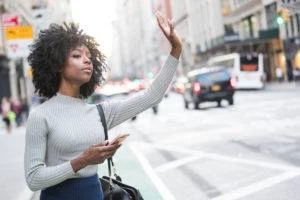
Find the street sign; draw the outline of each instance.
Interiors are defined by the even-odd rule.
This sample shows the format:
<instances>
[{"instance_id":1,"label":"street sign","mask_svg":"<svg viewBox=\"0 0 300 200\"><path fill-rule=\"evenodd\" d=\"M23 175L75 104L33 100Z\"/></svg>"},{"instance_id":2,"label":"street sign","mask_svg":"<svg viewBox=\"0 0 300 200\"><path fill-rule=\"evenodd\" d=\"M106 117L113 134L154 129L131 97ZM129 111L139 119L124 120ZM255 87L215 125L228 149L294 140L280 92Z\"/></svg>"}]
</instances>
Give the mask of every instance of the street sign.
<instances>
[{"instance_id":1,"label":"street sign","mask_svg":"<svg viewBox=\"0 0 300 200\"><path fill-rule=\"evenodd\" d=\"M15 26L19 25L19 19L18 15L10 14L3 14L2 17L2 21L3 27Z\"/></svg>"},{"instance_id":2,"label":"street sign","mask_svg":"<svg viewBox=\"0 0 300 200\"><path fill-rule=\"evenodd\" d=\"M6 50L8 57L13 58L24 57L28 56L29 52L29 50L28 46L32 43L33 39L33 30L31 26L14 26L10 27L5 27L4 30L4 37L6 41L5 44Z\"/></svg>"},{"instance_id":3,"label":"street sign","mask_svg":"<svg viewBox=\"0 0 300 200\"><path fill-rule=\"evenodd\" d=\"M33 37L33 31L32 26L16 26L12 27L5 27L4 30L4 35L6 40L26 39L32 39Z\"/></svg>"},{"instance_id":4,"label":"street sign","mask_svg":"<svg viewBox=\"0 0 300 200\"><path fill-rule=\"evenodd\" d=\"M16 58L25 57L29 55L29 47L28 47L32 42L32 40L8 40L6 43L6 52L8 57L11 58Z\"/></svg>"}]
</instances>

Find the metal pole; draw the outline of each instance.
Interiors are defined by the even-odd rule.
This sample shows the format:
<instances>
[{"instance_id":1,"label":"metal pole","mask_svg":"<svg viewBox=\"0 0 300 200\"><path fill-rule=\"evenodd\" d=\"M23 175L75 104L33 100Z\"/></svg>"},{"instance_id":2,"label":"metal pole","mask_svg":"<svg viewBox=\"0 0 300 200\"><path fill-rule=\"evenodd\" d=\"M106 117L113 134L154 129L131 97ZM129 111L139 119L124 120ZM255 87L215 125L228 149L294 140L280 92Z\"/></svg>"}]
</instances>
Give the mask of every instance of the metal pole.
<instances>
[{"instance_id":1,"label":"metal pole","mask_svg":"<svg viewBox=\"0 0 300 200\"><path fill-rule=\"evenodd\" d=\"M1 38L1 43L2 43L1 45L0 54L5 54L5 47L4 49L5 44L4 29L3 18L3 14L1 14L0 17L1 17L0 20L1 30L0 32L1 36L0 34Z\"/></svg>"},{"instance_id":2,"label":"metal pole","mask_svg":"<svg viewBox=\"0 0 300 200\"><path fill-rule=\"evenodd\" d=\"M9 69L10 83L11 97L12 99L16 99L18 96L17 89L16 70L16 66L15 61L13 58L11 61L10 59L9 66L10 66Z\"/></svg>"}]
</instances>

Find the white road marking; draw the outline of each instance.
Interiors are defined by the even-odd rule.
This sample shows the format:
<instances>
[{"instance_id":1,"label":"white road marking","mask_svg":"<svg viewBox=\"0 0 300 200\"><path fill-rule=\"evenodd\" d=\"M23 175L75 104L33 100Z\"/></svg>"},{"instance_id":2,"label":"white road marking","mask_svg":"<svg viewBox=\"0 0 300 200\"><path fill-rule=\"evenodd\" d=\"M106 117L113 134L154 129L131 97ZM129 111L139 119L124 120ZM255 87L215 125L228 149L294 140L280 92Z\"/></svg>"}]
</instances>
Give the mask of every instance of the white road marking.
<instances>
[{"instance_id":1,"label":"white road marking","mask_svg":"<svg viewBox=\"0 0 300 200\"><path fill-rule=\"evenodd\" d=\"M192 156L188 157L181 159L176 160L160 166L155 169L155 170L159 172L163 172L168 170L173 169L177 167L179 167L186 164L197 160L201 158L202 157L196 156Z\"/></svg>"},{"instance_id":2,"label":"white road marking","mask_svg":"<svg viewBox=\"0 0 300 200\"><path fill-rule=\"evenodd\" d=\"M202 151L196 150L192 150L184 148L175 147L164 145L162 145L164 146L146 143L144 145L149 147L171 151L179 152L197 156L204 157L210 159L222 161L227 161L227 162L243 164L268 168L272 169L285 171L290 170L299 170L300 168L296 167L290 166L274 163L267 162L254 160L241 158L226 156L218 154L211 153L207 153Z\"/></svg>"},{"instance_id":3,"label":"white road marking","mask_svg":"<svg viewBox=\"0 0 300 200\"><path fill-rule=\"evenodd\" d=\"M145 172L153 183L164 200L175 200L175 198L171 192L169 191L163 182L157 175L154 170L151 166L149 162L141 152L140 148L138 147L138 143L131 143L128 145L137 158Z\"/></svg>"},{"instance_id":4,"label":"white road marking","mask_svg":"<svg viewBox=\"0 0 300 200\"><path fill-rule=\"evenodd\" d=\"M255 183L248 186L237 189L233 191L217 197L216 197L211 200L234 200L246 196L264 189L275 185L282 182L300 175L300 170L294 170L287 172L283 173L280 175L265 179L261 181Z\"/></svg>"},{"instance_id":5,"label":"white road marking","mask_svg":"<svg viewBox=\"0 0 300 200\"><path fill-rule=\"evenodd\" d=\"M175 147L169 146L164 145L164 146L150 144L145 142L143 146L147 146L150 148L164 149L165 150L179 152L188 154L193 155L199 158L200 157L222 161L232 162L233 163L244 164L261 167L284 171L283 173L277 176L271 177L258 182L256 182L245 187L240 188L233 191L214 198L211 200L233 200L249 195L253 193L275 185L300 175L300 168L292 167L285 165L273 163L254 160L239 158L210 153L206 153L201 151ZM167 163L164 168L167 168ZM187 158L190 158L194 156L192 156Z\"/></svg>"}]
</instances>

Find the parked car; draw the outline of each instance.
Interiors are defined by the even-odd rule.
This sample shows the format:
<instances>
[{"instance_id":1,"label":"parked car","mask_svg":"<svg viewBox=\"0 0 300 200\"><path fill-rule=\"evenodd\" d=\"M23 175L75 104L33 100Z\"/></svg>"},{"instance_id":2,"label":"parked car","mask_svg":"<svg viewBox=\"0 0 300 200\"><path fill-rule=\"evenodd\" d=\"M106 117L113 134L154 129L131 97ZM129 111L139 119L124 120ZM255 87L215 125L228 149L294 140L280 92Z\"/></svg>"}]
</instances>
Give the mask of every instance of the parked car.
<instances>
[{"instance_id":1,"label":"parked car","mask_svg":"<svg viewBox=\"0 0 300 200\"><path fill-rule=\"evenodd\" d=\"M195 109L198 109L200 103L210 101L216 101L218 104L218 106L221 106L221 101L224 99L228 101L229 105L234 105L234 100L233 98L235 90L235 81L229 72L225 67L209 67L207 68L203 68L189 72L187 76L188 80L184 85L184 90L183 94L184 104L185 108L188 108L190 103L192 103Z\"/></svg>"}]
</instances>

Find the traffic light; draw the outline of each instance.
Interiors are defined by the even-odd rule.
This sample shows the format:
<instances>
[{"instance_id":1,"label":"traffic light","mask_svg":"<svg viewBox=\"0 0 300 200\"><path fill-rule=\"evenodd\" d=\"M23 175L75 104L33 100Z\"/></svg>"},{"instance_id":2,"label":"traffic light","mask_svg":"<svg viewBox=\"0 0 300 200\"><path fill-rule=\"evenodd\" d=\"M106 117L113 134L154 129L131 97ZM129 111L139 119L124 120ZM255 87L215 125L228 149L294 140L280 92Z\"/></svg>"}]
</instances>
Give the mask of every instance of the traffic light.
<instances>
[{"instance_id":1,"label":"traffic light","mask_svg":"<svg viewBox=\"0 0 300 200\"><path fill-rule=\"evenodd\" d=\"M289 21L290 19L290 13L289 9L285 8L280 8L277 12L277 14L276 21L278 25L281 25Z\"/></svg>"},{"instance_id":2,"label":"traffic light","mask_svg":"<svg viewBox=\"0 0 300 200\"><path fill-rule=\"evenodd\" d=\"M281 16L277 16L276 21L278 25L280 25L284 24L284 20Z\"/></svg>"}]
</instances>

